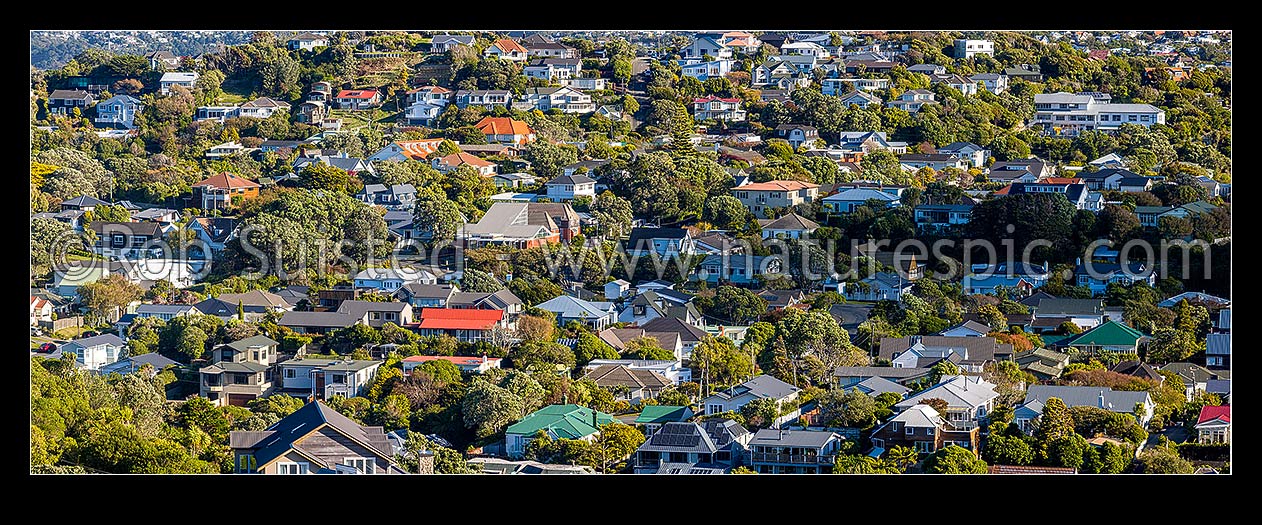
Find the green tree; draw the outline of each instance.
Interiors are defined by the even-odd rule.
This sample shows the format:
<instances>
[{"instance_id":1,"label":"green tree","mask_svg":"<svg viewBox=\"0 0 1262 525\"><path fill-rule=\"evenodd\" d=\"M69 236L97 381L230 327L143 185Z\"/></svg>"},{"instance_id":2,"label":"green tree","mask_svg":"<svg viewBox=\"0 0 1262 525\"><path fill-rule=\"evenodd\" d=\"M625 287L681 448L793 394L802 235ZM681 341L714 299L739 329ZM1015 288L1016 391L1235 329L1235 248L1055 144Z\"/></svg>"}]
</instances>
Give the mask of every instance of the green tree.
<instances>
[{"instance_id":1,"label":"green tree","mask_svg":"<svg viewBox=\"0 0 1262 525\"><path fill-rule=\"evenodd\" d=\"M1175 448L1165 445L1159 445L1147 448L1139 454L1134 463L1133 468L1134 472L1142 474L1190 474L1194 472L1195 468L1191 462L1181 457Z\"/></svg>"},{"instance_id":2,"label":"green tree","mask_svg":"<svg viewBox=\"0 0 1262 525\"><path fill-rule=\"evenodd\" d=\"M448 199L427 195L416 199L414 211L414 224L421 231L429 233L432 242L453 240L457 231L464 224L464 220L457 205Z\"/></svg>"},{"instance_id":3,"label":"green tree","mask_svg":"<svg viewBox=\"0 0 1262 525\"><path fill-rule=\"evenodd\" d=\"M976 457L972 451L955 445L950 445L936 451L924 460L924 472L932 474L986 474L988 467L987 463L981 459Z\"/></svg>"},{"instance_id":4,"label":"green tree","mask_svg":"<svg viewBox=\"0 0 1262 525\"><path fill-rule=\"evenodd\" d=\"M206 350L206 342L208 338L207 333L197 326L189 326L182 331L176 351L193 359L200 358Z\"/></svg>"},{"instance_id":5,"label":"green tree","mask_svg":"<svg viewBox=\"0 0 1262 525\"><path fill-rule=\"evenodd\" d=\"M528 369L536 367L543 367L550 370L554 365L563 365L568 368L573 368L577 362L574 352L567 347L556 342L532 340L523 342L511 351L509 356L515 369Z\"/></svg>"},{"instance_id":6,"label":"green tree","mask_svg":"<svg viewBox=\"0 0 1262 525\"><path fill-rule=\"evenodd\" d=\"M833 474L900 474L903 470L894 462L866 456L859 456L839 454L835 460Z\"/></svg>"},{"instance_id":7,"label":"green tree","mask_svg":"<svg viewBox=\"0 0 1262 525\"><path fill-rule=\"evenodd\" d=\"M489 437L501 431L511 423L525 415L523 399L504 388L482 380L473 382L461 401L463 420L466 427L475 430L475 434L479 439Z\"/></svg>"},{"instance_id":8,"label":"green tree","mask_svg":"<svg viewBox=\"0 0 1262 525\"><path fill-rule=\"evenodd\" d=\"M694 377L701 379L708 380L711 390L737 384L751 376L753 364L749 355L736 347L730 339L710 336L705 338L695 346L691 358Z\"/></svg>"},{"instance_id":9,"label":"green tree","mask_svg":"<svg viewBox=\"0 0 1262 525\"><path fill-rule=\"evenodd\" d=\"M877 404L872 397L857 391L828 391L817 398L819 407L819 418L829 426L868 428L876 423L875 413L877 408Z\"/></svg>"},{"instance_id":10,"label":"green tree","mask_svg":"<svg viewBox=\"0 0 1262 525\"><path fill-rule=\"evenodd\" d=\"M675 356L672 351L662 348L657 339L652 337L643 336L634 338L626 342L623 354L624 358L634 359L655 360L674 360Z\"/></svg>"},{"instance_id":11,"label":"green tree","mask_svg":"<svg viewBox=\"0 0 1262 525\"><path fill-rule=\"evenodd\" d=\"M308 165L301 170L299 181L301 187L329 192L353 193L352 179L347 172L330 164L320 163L314 163Z\"/></svg>"},{"instance_id":12,"label":"green tree","mask_svg":"<svg viewBox=\"0 0 1262 525\"><path fill-rule=\"evenodd\" d=\"M80 286L77 291L81 302L95 315L102 319L116 320L128 305L143 298L144 292L139 286L118 274L111 274L104 279Z\"/></svg>"},{"instance_id":13,"label":"green tree","mask_svg":"<svg viewBox=\"0 0 1262 525\"><path fill-rule=\"evenodd\" d=\"M718 288L711 307L707 309L707 314L737 325L747 324L750 320L755 319L767 311L767 301L755 293L747 289L724 285Z\"/></svg>"},{"instance_id":14,"label":"green tree","mask_svg":"<svg viewBox=\"0 0 1262 525\"><path fill-rule=\"evenodd\" d=\"M900 445L896 445L888 451L888 459L895 463L903 472L917 463L919 454L912 448Z\"/></svg>"},{"instance_id":15,"label":"green tree","mask_svg":"<svg viewBox=\"0 0 1262 525\"><path fill-rule=\"evenodd\" d=\"M597 225L592 233L596 236L614 239L618 239L630 232L634 215L630 201L614 194L607 190L595 198L589 208L590 215L596 221Z\"/></svg>"},{"instance_id":16,"label":"green tree","mask_svg":"<svg viewBox=\"0 0 1262 525\"><path fill-rule=\"evenodd\" d=\"M1193 334L1174 328L1158 328L1153 333L1153 337L1146 345L1145 359L1150 362L1157 363L1163 363L1181 361L1186 359L1200 350Z\"/></svg>"}]
</instances>

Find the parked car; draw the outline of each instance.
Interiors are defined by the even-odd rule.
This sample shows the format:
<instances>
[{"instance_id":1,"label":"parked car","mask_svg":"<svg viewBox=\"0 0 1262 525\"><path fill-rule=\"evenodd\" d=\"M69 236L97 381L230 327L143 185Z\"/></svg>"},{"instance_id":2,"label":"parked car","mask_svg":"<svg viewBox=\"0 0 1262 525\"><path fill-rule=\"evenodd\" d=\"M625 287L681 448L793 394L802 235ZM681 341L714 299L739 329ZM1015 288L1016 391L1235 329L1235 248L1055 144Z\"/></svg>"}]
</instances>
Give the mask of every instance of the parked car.
<instances>
[{"instance_id":1,"label":"parked car","mask_svg":"<svg viewBox=\"0 0 1262 525\"><path fill-rule=\"evenodd\" d=\"M57 350L58 346L54 343L50 342L46 342L41 345L38 350L41 353L51 353Z\"/></svg>"}]
</instances>

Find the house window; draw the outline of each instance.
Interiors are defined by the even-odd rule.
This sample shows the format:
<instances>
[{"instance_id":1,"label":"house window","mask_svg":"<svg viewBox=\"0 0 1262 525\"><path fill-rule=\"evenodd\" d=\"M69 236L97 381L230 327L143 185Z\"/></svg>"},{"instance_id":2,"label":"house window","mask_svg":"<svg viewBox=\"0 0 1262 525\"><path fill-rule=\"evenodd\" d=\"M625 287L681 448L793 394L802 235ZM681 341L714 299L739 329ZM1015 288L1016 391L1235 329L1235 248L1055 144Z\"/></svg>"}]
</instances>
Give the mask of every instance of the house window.
<instances>
[{"instance_id":1,"label":"house window","mask_svg":"<svg viewBox=\"0 0 1262 525\"><path fill-rule=\"evenodd\" d=\"M238 456L237 471L239 473L252 472L255 468L255 459L253 455L245 454L247 455Z\"/></svg>"},{"instance_id":2,"label":"house window","mask_svg":"<svg viewBox=\"0 0 1262 525\"><path fill-rule=\"evenodd\" d=\"M933 442L925 441L916 441L915 444L916 451L920 453L932 453L934 450L934 446Z\"/></svg>"},{"instance_id":3,"label":"house window","mask_svg":"<svg viewBox=\"0 0 1262 525\"><path fill-rule=\"evenodd\" d=\"M712 404L708 406L707 412L710 414L715 414L722 413L724 410L722 404Z\"/></svg>"},{"instance_id":4,"label":"house window","mask_svg":"<svg viewBox=\"0 0 1262 525\"><path fill-rule=\"evenodd\" d=\"M371 458L353 457L344 458L343 464L356 468L360 473L367 474L371 474L375 473L375 463Z\"/></svg>"},{"instance_id":5,"label":"house window","mask_svg":"<svg viewBox=\"0 0 1262 525\"><path fill-rule=\"evenodd\" d=\"M336 384L344 384L346 381L346 374L333 374L332 376L331 383Z\"/></svg>"},{"instance_id":6,"label":"house window","mask_svg":"<svg viewBox=\"0 0 1262 525\"><path fill-rule=\"evenodd\" d=\"M277 470L278 474L307 474L309 471L309 465L305 462L279 462Z\"/></svg>"},{"instance_id":7,"label":"house window","mask_svg":"<svg viewBox=\"0 0 1262 525\"><path fill-rule=\"evenodd\" d=\"M914 427L907 426L905 434L909 435L913 435L915 431Z\"/></svg>"},{"instance_id":8,"label":"house window","mask_svg":"<svg viewBox=\"0 0 1262 525\"><path fill-rule=\"evenodd\" d=\"M296 370L292 368L289 368L285 369L285 378L292 379L292 378L296 378Z\"/></svg>"}]
</instances>

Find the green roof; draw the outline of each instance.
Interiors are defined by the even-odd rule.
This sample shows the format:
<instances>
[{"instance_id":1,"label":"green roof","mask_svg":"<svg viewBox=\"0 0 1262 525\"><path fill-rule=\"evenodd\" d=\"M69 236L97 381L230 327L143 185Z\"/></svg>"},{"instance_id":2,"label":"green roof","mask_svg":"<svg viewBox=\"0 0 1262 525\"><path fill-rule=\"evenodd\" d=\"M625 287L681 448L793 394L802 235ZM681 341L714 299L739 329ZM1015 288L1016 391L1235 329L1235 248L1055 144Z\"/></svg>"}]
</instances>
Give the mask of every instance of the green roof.
<instances>
[{"instance_id":1,"label":"green roof","mask_svg":"<svg viewBox=\"0 0 1262 525\"><path fill-rule=\"evenodd\" d=\"M638 424L661 424L669 422L682 422L688 419L693 414L689 407L677 406L669 406L649 405L644 408L635 421Z\"/></svg>"},{"instance_id":2,"label":"green roof","mask_svg":"<svg viewBox=\"0 0 1262 525\"><path fill-rule=\"evenodd\" d=\"M1140 338L1144 337L1143 333L1121 323L1110 320L1088 331L1069 341L1066 345L1073 346L1134 346Z\"/></svg>"},{"instance_id":3,"label":"green roof","mask_svg":"<svg viewBox=\"0 0 1262 525\"><path fill-rule=\"evenodd\" d=\"M1056 345L1061 342L1076 336L1074 335L1067 335L1045 334L1040 334L1040 338L1041 338L1045 346L1051 346Z\"/></svg>"},{"instance_id":4,"label":"green roof","mask_svg":"<svg viewBox=\"0 0 1262 525\"><path fill-rule=\"evenodd\" d=\"M597 427L614 422L614 416L577 405L569 404L567 405L551 405L540 409L528 415L520 421L508 427L506 433L511 434L531 436L541 430L545 430L558 438L577 439L588 436L598 431ZM594 413L596 425L592 424Z\"/></svg>"}]
</instances>

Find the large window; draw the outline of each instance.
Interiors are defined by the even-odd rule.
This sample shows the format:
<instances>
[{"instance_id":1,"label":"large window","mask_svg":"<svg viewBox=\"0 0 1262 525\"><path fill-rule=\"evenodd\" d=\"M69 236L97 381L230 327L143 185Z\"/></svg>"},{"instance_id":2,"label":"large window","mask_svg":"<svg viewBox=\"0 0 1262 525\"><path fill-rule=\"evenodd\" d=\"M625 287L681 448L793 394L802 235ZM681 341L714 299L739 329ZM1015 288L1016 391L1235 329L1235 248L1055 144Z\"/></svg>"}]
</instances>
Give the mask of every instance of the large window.
<instances>
[{"instance_id":1,"label":"large window","mask_svg":"<svg viewBox=\"0 0 1262 525\"><path fill-rule=\"evenodd\" d=\"M353 457L344 458L343 464L356 468L360 473L369 474L373 474L375 471L375 463L371 458Z\"/></svg>"},{"instance_id":2,"label":"large window","mask_svg":"<svg viewBox=\"0 0 1262 525\"><path fill-rule=\"evenodd\" d=\"M925 441L916 441L915 444L916 451L922 453L932 453L934 450L934 446L933 442Z\"/></svg>"},{"instance_id":3,"label":"large window","mask_svg":"<svg viewBox=\"0 0 1262 525\"><path fill-rule=\"evenodd\" d=\"M307 474L309 471L309 465L305 462L280 462L277 469L279 474Z\"/></svg>"},{"instance_id":4,"label":"large window","mask_svg":"<svg viewBox=\"0 0 1262 525\"><path fill-rule=\"evenodd\" d=\"M288 379L296 378L296 370L292 368L289 368L285 369L285 378L290 378Z\"/></svg>"}]
</instances>

